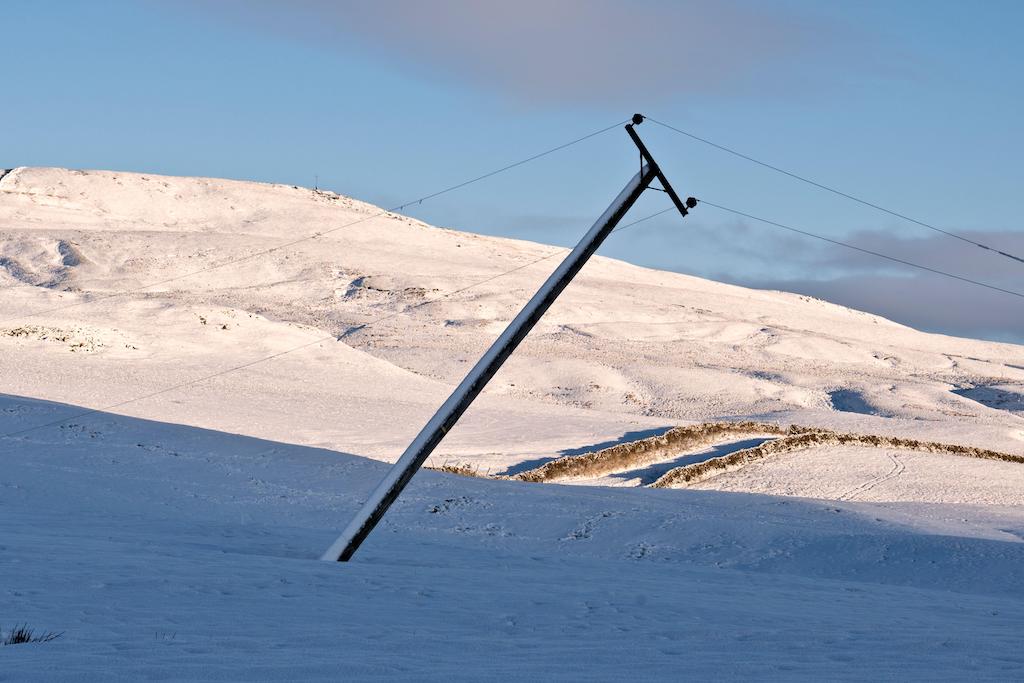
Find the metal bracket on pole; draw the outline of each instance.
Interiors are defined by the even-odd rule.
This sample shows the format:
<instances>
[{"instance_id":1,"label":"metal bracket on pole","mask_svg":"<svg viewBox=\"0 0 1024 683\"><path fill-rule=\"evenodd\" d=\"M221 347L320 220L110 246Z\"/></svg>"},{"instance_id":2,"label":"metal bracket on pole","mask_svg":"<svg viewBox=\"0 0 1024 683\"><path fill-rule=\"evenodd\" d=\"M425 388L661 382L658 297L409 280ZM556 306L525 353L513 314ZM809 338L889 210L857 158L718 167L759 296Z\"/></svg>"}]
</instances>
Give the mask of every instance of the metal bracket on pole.
<instances>
[{"instance_id":1,"label":"metal bracket on pole","mask_svg":"<svg viewBox=\"0 0 1024 683\"><path fill-rule=\"evenodd\" d=\"M322 556L325 561L348 561L432 452L521 342L654 179L657 177L683 216L697 203L693 198L681 201L633 129L644 118L637 113L625 128L637 145L645 162L602 215L482 357L408 447L401 457L380 483L342 534Z\"/></svg>"}]
</instances>

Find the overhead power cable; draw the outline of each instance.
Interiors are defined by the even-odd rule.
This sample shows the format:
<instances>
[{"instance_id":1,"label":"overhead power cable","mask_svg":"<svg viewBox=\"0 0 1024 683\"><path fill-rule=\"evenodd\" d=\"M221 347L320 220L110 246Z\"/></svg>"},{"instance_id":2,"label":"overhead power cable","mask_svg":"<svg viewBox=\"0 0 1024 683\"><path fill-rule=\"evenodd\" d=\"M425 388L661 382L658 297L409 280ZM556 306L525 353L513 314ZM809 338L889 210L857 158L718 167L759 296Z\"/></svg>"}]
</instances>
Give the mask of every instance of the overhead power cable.
<instances>
[{"instance_id":1,"label":"overhead power cable","mask_svg":"<svg viewBox=\"0 0 1024 683\"><path fill-rule=\"evenodd\" d=\"M0 324L83 306L135 293L260 257L373 219L446 194L557 152L619 127L627 123L628 119L608 126L502 167L431 193L388 209L382 209L377 212L338 226L317 232L239 257L231 259L202 268L127 290L101 295L82 301L52 307L2 319Z\"/></svg>"},{"instance_id":2,"label":"overhead power cable","mask_svg":"<svg viewBox=\"0 0 1024 683\"><path fill-rule=\"evenodd\" d=\"M1024 299L1024 293L1000 287L916 263L817 234L758 216L701 199L701 204L782 229L880 258L942 276L1018 297Z\"/></svg>"},{"instance_id":3,"label":"overhead power cable","mask_svg":"<svg viewBox=\"0 0 1024 683\"><path fill-rule=\"evenodd\" d=\"M572 249L562 249L463 287L453 290L431 300L413 304L360 325L351 328L339 336L334 335L317 338L294 347L265 356L209 374L99 408L87 409L69 416L3 434L0 438L5 439L17 437L38 430L66 423L70 421L113 410L176 390L195 385L281 357L321 343L338 340L381 323L387 320L431 304L439 302L549 259L566 253ZM614 228L613 233L652 219L667 212L676 210L674 206Z\"/></svg>"},{"instance_id":4,"label":"overhead power cable","mask_svg":"<svg viewBox=\"0 0 1024 683\"><path fill-rule=\"evenodd\" d=\"M974 240L951 231L945 230L934 225L869 201L835 188L815 181L808 178L755 158L684 130L651 118L647 117L648 121L709 146L809 185L909 222L1021 263L1024 263L1024 258Z\"/></svg>"}]
</instances>

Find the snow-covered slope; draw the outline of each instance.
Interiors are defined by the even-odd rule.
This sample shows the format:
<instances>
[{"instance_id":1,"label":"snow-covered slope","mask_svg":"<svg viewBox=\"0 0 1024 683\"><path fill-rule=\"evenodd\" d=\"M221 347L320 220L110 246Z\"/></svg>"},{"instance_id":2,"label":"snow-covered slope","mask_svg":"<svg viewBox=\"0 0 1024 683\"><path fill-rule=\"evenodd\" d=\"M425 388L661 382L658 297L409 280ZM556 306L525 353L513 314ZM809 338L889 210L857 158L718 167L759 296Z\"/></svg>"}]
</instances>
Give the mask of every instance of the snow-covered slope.
<instances>
[{"instance_id":1,"label":"snow-covered slope","mask_svg":"<svg viewBox=\"0 0 1024 683\"><path fill-rule=\"evenodd\" d=\"M0 631L19 621L67 633L54 643L1 649L0 678L334 678L341 670L364 676L448 677L805 676L1021 676L1024 666L1014 634L1024 625L1024 522L1019 491L1024 464L837 445L778 455L678 490L643 489L673 465L759 444L758 435L736 436L587 482L603 488L488 481L424 472L353 563L340 568L313 562L380 476L430 414L560 259L557 247L438 229L331 193L278 185L108 172L18 168L0 180L0 435L0 493ZM697 421L747 419L960 444L1024 455L1024 347L922 333L871 315L801 296L741 288L599 258L592 260L428 463L466 463L485 474L511 473Z\"/></svg>"},{"instance_id":2,"label":"snow-covered slope","mask_svg":"<svg viewBox=\"0 0 1024 683\"><path fill-rule=\"evenodd\" d=\"M5 285L0 327L42 326L88 344L69 354L69 345L32 331L1 337L5 367L22 370L7 392L94 406L108 405L298 346L316 335L347 335L196 386L124 406L130 414L345 450L390 460L557 263L559 248L438 229L343 197L299 188L230 181L52 169L15 169L0 181L0 277ZM976 400L978 387L1004 386L1012 397L1024 391L1024 352L1021 347L925 334L867 314L792 294L750 290L596 257L557 303L443 447L445 455L496 468L682 422L745 417L929 438L950 437L1008 451L1024 447L1021 412ZM31 317L22 315L152 284L141 291ZM245 396L242 418L212 409L223 397ZM419 305L520 266L526 267L433 303ZM334 230L321 237L262 252L312 234ZM557 417L561 425L555 434L544 427Z\"/></svg>"},{"instance_id":3,"label":"snow-covered slope","mask_svg":"<svg viewBox=\"0 0 1024 683\"><path fill-rule=\"evenodd\" d=\"M770 678L845 679L1020 677L1024 670L1018 635L1024 624L1024 545L1003 530L1024 531L1018 509L831 502L738 493L633 489L592 489L480 480L422 472L353 562L338 566L315 561L384 471L381 463L333 452L136 419L108 416L6 443L0 481L0 628L20 622L65 633L54 643L0 648L3 677L10 680L281 680L392 678L407 680ZM66 409L61 406L19 398L0 401L5 426L22 426Z\"/></svg>"}]
</instances>

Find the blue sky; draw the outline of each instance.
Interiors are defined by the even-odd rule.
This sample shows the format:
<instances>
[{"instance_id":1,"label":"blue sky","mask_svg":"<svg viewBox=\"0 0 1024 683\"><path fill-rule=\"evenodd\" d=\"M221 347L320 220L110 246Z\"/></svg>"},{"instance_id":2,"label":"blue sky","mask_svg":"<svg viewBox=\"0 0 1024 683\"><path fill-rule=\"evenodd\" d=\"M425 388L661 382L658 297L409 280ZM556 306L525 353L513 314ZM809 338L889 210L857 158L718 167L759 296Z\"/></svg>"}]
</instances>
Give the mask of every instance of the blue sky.
<instances>
[{"instance_id":1,"label":"blue sky","mask_svg":"<svg viewBox=\"0 0 1024 683\"><path fill-rule=\"evenodd\" d=\"M920 219L1016 253L1024 252L1024 235L1018 202L1024 141L1019 119L1024 97L1024 4L1013 2L611 2L607 0L523 1L510 4L445 0L430 3L239 0L7 3L0 29L4 55L0 166L45 165L238 178L322 186L384 206L395 205L643 112L653 117ZM1024 300L899 268L701 207L684 222L670 214L614 236L601 252L637 263L749 285L800 291L879 313L924 329L1024 342ZM803 185L646 123L639 131L680 192L1012 289L1024 290L1024 266ZM569 245L585 230L635 170L635 152L625 134L616 130L573 148L407 211L437 225ZM638 218L665 206L665 196L652 192L632 214Z\"/></svg>"}]
</instances>

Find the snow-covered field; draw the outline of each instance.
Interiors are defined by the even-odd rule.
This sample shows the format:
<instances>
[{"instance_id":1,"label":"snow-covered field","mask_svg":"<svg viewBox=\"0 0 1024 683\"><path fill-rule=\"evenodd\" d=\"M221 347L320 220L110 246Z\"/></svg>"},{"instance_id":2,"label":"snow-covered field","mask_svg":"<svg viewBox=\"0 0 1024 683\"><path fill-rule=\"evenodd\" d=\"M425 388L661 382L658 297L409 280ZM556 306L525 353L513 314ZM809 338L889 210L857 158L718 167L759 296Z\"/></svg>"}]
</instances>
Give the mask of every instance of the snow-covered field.
<instances>
[{"instance_id":1,"label":"snow-covered field","mask_svg":"<svg viewBox=\"0 0 1024 683\"><path fill-rule=\"evenodd\" d=\"M410 678L664 677L947 678L1024 676L1018 633L1024 625L1024 464L887 448L824 446L769 457L679 489L648 487L676 464L748 448L768 436L729 437L572 487L422 472L351 564L315 562L387 468L458 380L558 261L558 248L434 228L331 193L233 181L52 169L16 169L0 178L0 431L0 540L0 631L20 623L65 634L54 642L0 648L0 680ZM740 419L927 440L1024 455L1024 347L922 333L865 313L792 294L749 290L596 257L532 333L428 464L466 464L483 475L513 475L552 460L656 435L677 424Z\"/></svg>"}]
</instances>

